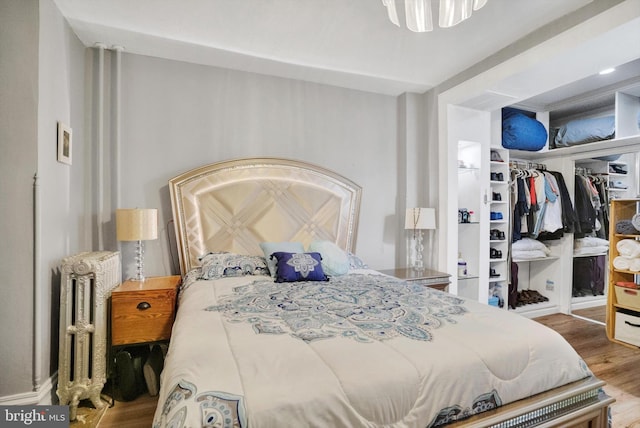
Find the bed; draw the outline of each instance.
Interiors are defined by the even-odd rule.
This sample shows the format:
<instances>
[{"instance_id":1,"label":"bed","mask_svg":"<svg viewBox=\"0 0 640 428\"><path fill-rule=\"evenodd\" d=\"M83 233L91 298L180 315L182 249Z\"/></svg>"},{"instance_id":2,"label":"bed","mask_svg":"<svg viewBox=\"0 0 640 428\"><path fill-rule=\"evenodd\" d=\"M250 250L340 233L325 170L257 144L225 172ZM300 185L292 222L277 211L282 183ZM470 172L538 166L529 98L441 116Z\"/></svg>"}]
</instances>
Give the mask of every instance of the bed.
<instances>
[{"instance_id":1,"label":"bed","mask_svg":"<svg viewBox=\"0 0 640 428\"><path fill-rule=\"evenodd\" d=\"M183 281L176 318L162 376L154 427L379 427L488 426L511 427L546 426L607 426L608 406L613 400L602 392L603 382L595 378L574 350L556 333L534 321L440 291L401 281L371 270L354 253L362 189L355 183L326 169L303 162L272 158L256 158L227 161L192 170L170 180L170 191ZM267 264L267 242L288 251L275 251L276 276Z\"/></svg>"}]
</instances>

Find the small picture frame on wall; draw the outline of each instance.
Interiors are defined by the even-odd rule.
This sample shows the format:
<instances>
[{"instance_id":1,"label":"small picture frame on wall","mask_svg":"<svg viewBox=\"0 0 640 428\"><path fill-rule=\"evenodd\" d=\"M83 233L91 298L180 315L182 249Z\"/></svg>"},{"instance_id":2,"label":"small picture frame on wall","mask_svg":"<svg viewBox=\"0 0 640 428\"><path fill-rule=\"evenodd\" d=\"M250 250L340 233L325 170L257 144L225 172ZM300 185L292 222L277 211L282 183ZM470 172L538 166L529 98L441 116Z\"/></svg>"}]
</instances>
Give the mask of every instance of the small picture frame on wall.
<instances>
[{"instance_id":1,"label":"small picture frame on wall","mask_svg":"<svg viewBox=\"0 0 640 428\"><path fill-rule=\"evenodd\" d=\"M72 165L72 129L67 125L59 121L58 124L57 151L57 161L68 165Z\"/></svg>"}]
</instances>

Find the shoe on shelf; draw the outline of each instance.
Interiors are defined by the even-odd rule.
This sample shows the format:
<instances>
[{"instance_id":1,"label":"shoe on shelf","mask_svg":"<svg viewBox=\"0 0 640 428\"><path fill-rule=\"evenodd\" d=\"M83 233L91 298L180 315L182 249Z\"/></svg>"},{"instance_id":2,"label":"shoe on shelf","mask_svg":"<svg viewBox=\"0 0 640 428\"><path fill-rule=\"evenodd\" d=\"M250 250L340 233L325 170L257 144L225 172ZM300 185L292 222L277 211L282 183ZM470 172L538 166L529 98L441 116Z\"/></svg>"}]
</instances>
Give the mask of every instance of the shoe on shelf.
<instances>
[{"instance_id":1,"label":"shoe on shelf","mask_svg":"<svg viewBox=\"0 0 640 428\"><path fill-rule=\"evenodd\" d=\"M491 161L504 162L499 153L495 150L491 150Z\"/></svg>"},{"instance_id":2,"label":"shoe on shelf","mask_svg":"<svg viewBox=\"0 0 640 428\"><path fill-rule=\"evenodd\" d=\"M503 218L503 214L500 212L490 212L490 220L502 220Z\"/></svg>"}]
</instances>

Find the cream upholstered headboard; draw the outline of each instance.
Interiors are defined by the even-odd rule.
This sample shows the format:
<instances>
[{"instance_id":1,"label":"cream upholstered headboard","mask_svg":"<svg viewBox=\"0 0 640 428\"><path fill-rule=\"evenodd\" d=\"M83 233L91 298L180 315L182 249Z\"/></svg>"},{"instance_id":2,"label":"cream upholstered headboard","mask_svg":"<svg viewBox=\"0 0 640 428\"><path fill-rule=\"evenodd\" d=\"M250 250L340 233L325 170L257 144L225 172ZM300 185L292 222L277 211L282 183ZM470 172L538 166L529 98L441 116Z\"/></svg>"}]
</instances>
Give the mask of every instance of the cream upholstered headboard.
<instances>
[{"instance_id":1,"label":"cream upholstered headboard","mask_svg":"<svg viewBox=\"0 0 640 428\"><path fill-rule=\"evenodd\" d=\"M300 161L274 158L248 158L221 162L194 169L169 180L169 184L181 272L185 274L192 268L199 265L198 258L209 251L226 251L243 254L261 255L260 242L301 241L306 247L312 240L330 240L349 252L354 251L362 188L353 182L327 169Z\"/></svg>"}]
</instances>

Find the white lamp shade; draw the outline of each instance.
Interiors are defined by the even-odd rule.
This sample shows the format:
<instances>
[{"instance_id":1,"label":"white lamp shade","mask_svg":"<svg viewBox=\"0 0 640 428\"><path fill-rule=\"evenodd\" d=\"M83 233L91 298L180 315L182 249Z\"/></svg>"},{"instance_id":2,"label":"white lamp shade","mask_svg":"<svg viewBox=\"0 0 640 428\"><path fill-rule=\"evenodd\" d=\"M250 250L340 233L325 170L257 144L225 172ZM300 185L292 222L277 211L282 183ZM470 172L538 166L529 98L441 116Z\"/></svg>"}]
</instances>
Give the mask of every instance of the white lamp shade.
<instances>
[{"instance_id":1,"label":"white lamp shade","mask_svg":"<svg viewBox=\"0 0 640 428\"><path fill-rule=\"evenodd\" d=\"M405 229L417 230L420 229L436 229L435 212L435 208L411 208L406 210L405 223Z\"/></svg>"},{"instance_id":2,"label":"white lamp shade","mask_svg":"<svg viewBox=\"0 0 640 428\"><path fill-rule=\"evenodd\" d=\"M157 239L157 209L116 209L116 228L118 241L133 241L152 240Z\"/></svg>"}]
</instances>

